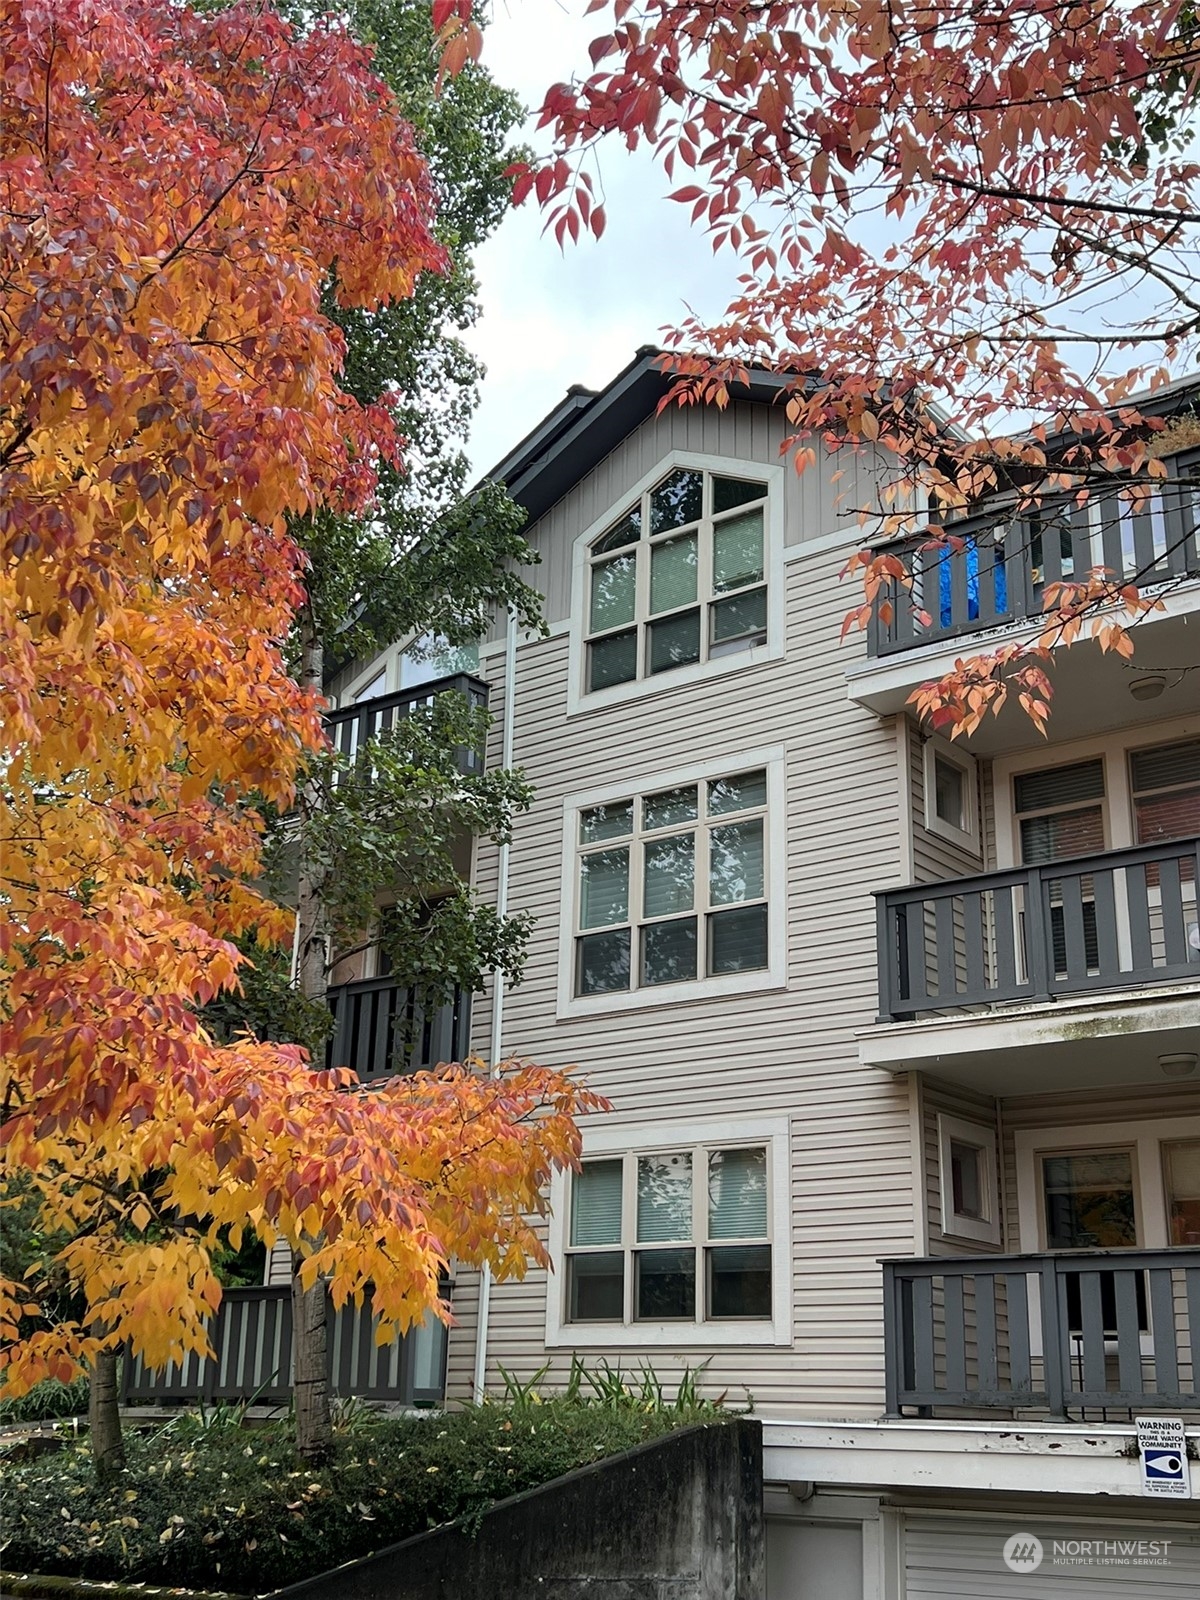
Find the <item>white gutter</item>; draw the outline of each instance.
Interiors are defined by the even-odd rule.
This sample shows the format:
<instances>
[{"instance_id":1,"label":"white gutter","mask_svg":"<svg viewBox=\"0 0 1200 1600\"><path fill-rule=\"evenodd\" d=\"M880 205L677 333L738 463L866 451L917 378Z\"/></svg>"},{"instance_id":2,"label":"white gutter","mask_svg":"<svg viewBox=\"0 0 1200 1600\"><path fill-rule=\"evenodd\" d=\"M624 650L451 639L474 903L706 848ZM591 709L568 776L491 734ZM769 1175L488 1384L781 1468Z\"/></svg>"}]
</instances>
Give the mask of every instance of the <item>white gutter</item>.
<instances>
[{"instance_id":1,"label":"white gutter","mask_svg":"<svg viewBox=\"0 0 1200 1600\"><path fill-rule=\"evenodd\" d=\"M512 766L514 745L517 631L515 616L511 606L508 611L504 659L504 717L502 735L501 766L506 769ZM487 1348L492 1277L490 1268L485 1262L480 1276L473 1387L473 1402L481 1405L485 1395ZM493 982L490 1047L493 1061L492 1077L499 1078L503 1057L503 1023L505 984L503 972L496 971ZM496 910L500 920L507 915L510 853L510 844L507 840L499 846Z\"/></svg>"}]
</instances>

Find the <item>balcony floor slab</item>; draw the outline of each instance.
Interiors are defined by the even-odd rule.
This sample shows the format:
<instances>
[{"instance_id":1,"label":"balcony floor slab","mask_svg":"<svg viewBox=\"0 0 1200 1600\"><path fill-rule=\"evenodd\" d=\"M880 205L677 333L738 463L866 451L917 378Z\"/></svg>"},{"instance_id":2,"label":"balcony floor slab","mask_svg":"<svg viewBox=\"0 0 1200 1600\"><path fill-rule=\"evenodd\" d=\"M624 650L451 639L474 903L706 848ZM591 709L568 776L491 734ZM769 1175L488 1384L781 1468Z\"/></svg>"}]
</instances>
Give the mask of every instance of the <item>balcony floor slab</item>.
<instances>
[{"instance_id":1,"label":"balcony floor slab","mask_svg":"<svg viewBox=\"0 0 1200 1600\"><path fill-rule=\"evenodd\" d=\"M1198 982L1044 1002L1030 1002L908 1022L882 1023L857 1034L860 1061L896 1072L912 1070L936 1072L939 1077L987 1092L1009 1095L1165 1081L1158 1059L1161 1055L1200 1050L1200 986Z\"/></svg>"},{"instance_id":2,"label":"balcony floor slab","mask_svg":"<svg viewBox=\"0 0 1200 1600\"><path fill-rule=\"evenodd\" d=\"M1145 720L1146 708L1129 697L1129 680L1160 665L1195 662L1197 625L1200 621L1200 580L1183 583L1162 597L1163 611L1151 613L1135 629L1135 655L1129 663L1112 653L1106 655L1087 637L1068 650L1056 652L1050 738L1053 742L1095 736ZM1003 624L988 630L935 641L854 663L846 669L846 698L884 717L911 709L910 697L917 688L952 671L956 661L1008 646L1032 643L1042 628L1027 620ZM973 753L984 757L1040 745L1041 737L1015 703L996 718L989 716L968 743ZM1193 673L1176 672L1154 707L1154 717L1193 715L1200 705L1200 692Z\"/></svg>"}]
</instances>

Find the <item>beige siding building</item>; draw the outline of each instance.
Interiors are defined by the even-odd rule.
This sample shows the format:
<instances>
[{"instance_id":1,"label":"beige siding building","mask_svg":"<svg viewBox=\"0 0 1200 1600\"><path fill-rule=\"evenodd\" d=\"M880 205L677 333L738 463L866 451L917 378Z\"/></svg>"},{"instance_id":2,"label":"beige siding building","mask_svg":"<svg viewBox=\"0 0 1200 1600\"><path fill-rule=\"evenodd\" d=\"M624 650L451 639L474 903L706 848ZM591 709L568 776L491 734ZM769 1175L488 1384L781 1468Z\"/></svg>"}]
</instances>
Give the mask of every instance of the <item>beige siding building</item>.
<instances>
[{"instance_id":1,"label":"beige siding building","mask_svg":"<svg viewBox=\"0 0 1200 1600\"><path fill-rule=\"evenodd\" d=\"M867 453L822 454L800 475L781 453L787 422L764 379L727 409L655 409L665 389L651 352L643 352L602 394L576 391L496 470L528 512L548 635L516 638L499 627L475 666L494 717L488 761L511 757L537 789L508 851L479 848L472 871L479 891L535 919L522 984L474 999L469 1044L480 1053L576 1067L614 1106L586 1123L584 1171L554 1184L548 1238L554 1271L499 1285L457 1276L446 1376L448 1402L501 1388L505 1373L553 1387L574 1360L654 1370L666 1387L697 1368L705 1391L752 1404L766 1425L771 1600L920 1600L921 1596L1190 1595L1200 1591L1200 1520L1185 1466L1167 1488L1147 1492L1136 1417L1200 1418L1200 669L1200 555L1192 493L1173 489L1135 519L1114 500L1036 526L975 517L956 553L910 551L926 620L842 633L856 590L841 572L878 510L889 467ZM954 747L920 729L905 707L910 691L986 641L1020 636L1047 580L1116 561L1164 594L1130 665L1083 644L1061 658L1048 740L1014 710ZM334 686L340 708L405 689L404 645L344 671ZM1055 1552L1114 1536L1169 1542L1164 1563L1132 1565ZM1003 1554L1016 1532L1038 1536L1043 1556Z\"/></svg>"}]
</instances>

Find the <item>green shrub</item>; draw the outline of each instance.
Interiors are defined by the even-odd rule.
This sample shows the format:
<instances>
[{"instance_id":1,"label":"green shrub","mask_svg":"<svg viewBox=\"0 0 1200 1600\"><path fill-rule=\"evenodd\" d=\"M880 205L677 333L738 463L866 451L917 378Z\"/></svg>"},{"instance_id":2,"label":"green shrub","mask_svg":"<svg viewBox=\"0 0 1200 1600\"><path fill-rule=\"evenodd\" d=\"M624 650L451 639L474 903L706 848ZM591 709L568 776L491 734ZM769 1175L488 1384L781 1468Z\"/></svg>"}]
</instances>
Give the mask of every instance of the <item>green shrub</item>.
<instances>
[{"instance_id":1,"label":"green shrub","mask_svg":"<svg viewBox=\"0 0 1200 1600\"><path fill-rule=\"evenodd\" d=\"M36 1385L25 1394L15 1398L5 1397L0 1389L0 1424L9 1424L59 1419L87 1414L88 1406L88 1385L86 1377L68 1385L51 1378Z\"/></svg>"},{"instance_id":2,"label":"green shrub","mask_svg":"<svg viewBox=\"0 0 1200 1600\"><path fill-rule=\"evenodd\" d=\"M285 1585L446 1522L463 1518L470 1529L491 1503L696 1420L712 1420L712 1407L696 1412L635 1404L583 1404L563 1397L538 1400L528 1394L516 1404L491 1404L460 1412L382 1420L370 1428L339 1434L332 1464L316 1472L297 1466L286 1425L250 1430L213 1426L204 1431L174 1425L127 1441L128 1468L110 1489L97 1488L85 1443L30 1462L0 1466L7 1511L5 1569L231 1590L245 1594Z\"/></svg>"}]
</instances>

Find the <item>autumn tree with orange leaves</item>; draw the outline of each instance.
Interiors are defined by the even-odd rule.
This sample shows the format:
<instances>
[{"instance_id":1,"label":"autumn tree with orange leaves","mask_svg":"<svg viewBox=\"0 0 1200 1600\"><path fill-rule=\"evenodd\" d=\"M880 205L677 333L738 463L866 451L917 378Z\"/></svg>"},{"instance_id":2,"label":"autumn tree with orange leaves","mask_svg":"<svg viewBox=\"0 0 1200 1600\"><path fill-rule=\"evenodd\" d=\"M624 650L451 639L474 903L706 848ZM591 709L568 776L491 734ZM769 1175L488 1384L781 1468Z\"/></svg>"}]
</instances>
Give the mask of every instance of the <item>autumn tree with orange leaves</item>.
<instances>
[{"instance_id":1,"label":"autumn tree with orange leaves","mask_svg":"<svg viewBox=\"0 0 1200 1600\"><path fill-rule=\"evenodd\" d=\"M312 1072L302 1051L243 1039L221 1046L203 1028L196 1010L238 980L236 938L289 939L292 920L256 893L262 805L288 806L306 754L320 747L319 702L289 679L279 650L303 595L302 563L286 528L288 514L369 507L377 463L399 449L387 410L358 404L339 386L342 340L320 305L331 277L340 304L369 306L410 294L419 274L443 266L430 229L432 192L408 130L364 52L332 21L299 35L253 0L206 14L152 0L8 0L0 186L0 521L3 678L3 1126L7 1195L32 1192L81 1311L58 1322L43 1314L36 1283L5 1284L3 1318L9 1392L89 1367L104 1398L93 1447L104 1466L121 1459L112 1390L117 1350L127 1342L152 1367L207 1347L206 1322L220 1297L210 1252L245 1229L300 1251L307 1282L327 1277L335 1305L371 1286L385 1333L441 1310L437 1278L451 1253L509 1275L544 1257L532 1224L550 1168L577 1158L576 1114L599 1103L558 1073L516 1064L493 1080L464 1066L352 1093L349 1074Z\"/></svg>"},{"instance_id":2,"label":"autumn tree with orange leaves","mask_svg":"<svg viewBox=\"0 0 1200 1600\"><path fill-rule=\"evenodd\" d=\"M552 150L517 176L516 199L535 198L560 243L605 223L594 157L605 140L651 149L696 225L736 254L742 274L725 316L713 327L691 319L675 332L678 403L724 401L749 363L787 376L794 461L802 470L818 447L885 449L898 470L882 503L866 508L873 543L854 562L866 589L855 623L883 605L916 605L905 562L877 540L913 530L913 506L929 508L922 539L943 545L960 511L997 491L1010 497L1012 538L1031 507L1121 497L1143 511L1168 472L1166 457L1198 438L1193 421L1174 433L1132 397L1195 363L1200 343L1200 170L1194 147L1200 38L1189 0L1004 0L1004 4L817 0L591 0L597 23L589 70L548 90L540 116ZM1129 653L1133 622L1159 599L1109 567L1046 589L1042 636L967 664L926 691L918 707L948 733L967 732L1013 697L1044 721L1053 645L1095 632L1102 648ZM434 0L433 16L454 62L467 46L463 0Z\"/></svg>"}]
</instances>

